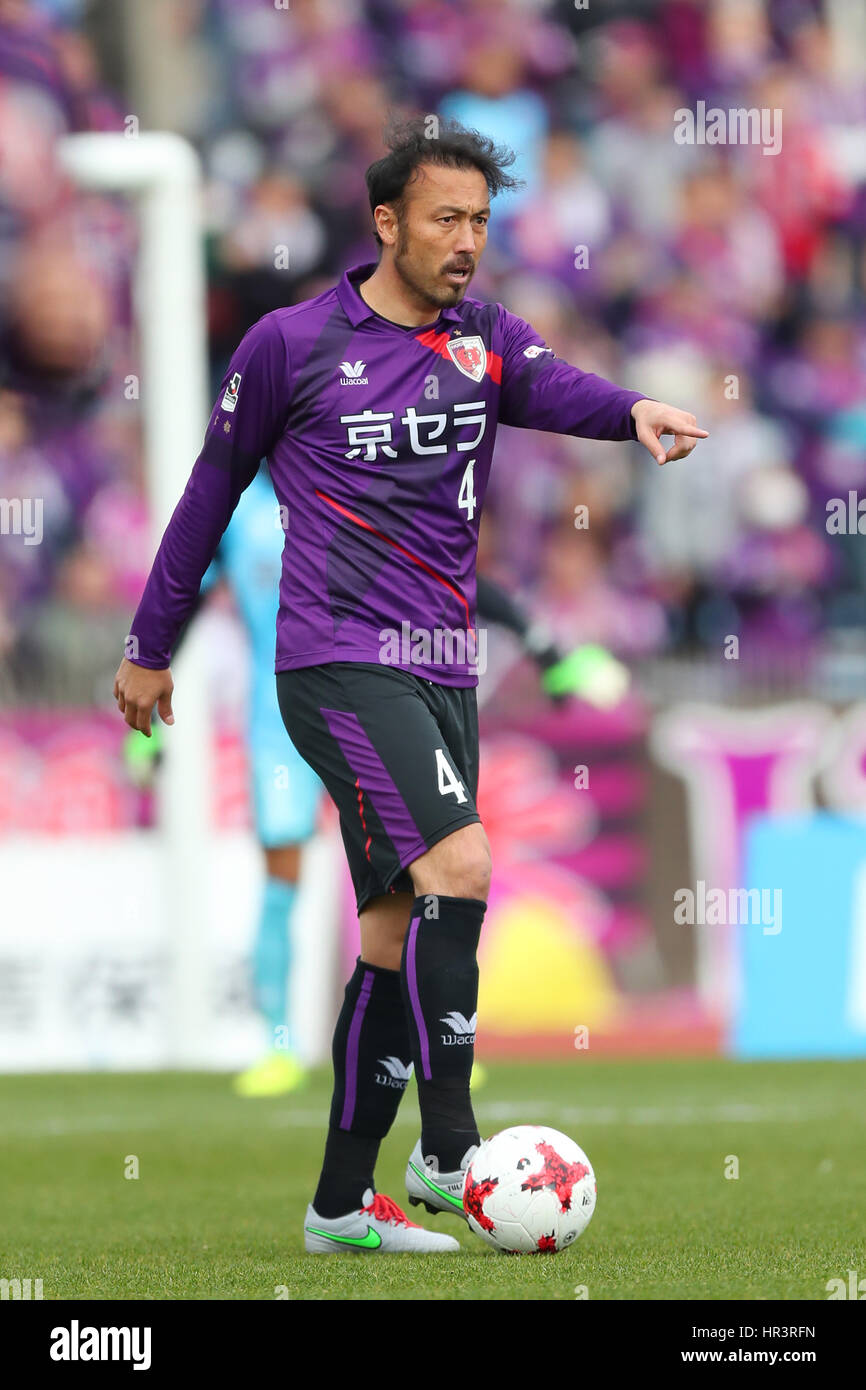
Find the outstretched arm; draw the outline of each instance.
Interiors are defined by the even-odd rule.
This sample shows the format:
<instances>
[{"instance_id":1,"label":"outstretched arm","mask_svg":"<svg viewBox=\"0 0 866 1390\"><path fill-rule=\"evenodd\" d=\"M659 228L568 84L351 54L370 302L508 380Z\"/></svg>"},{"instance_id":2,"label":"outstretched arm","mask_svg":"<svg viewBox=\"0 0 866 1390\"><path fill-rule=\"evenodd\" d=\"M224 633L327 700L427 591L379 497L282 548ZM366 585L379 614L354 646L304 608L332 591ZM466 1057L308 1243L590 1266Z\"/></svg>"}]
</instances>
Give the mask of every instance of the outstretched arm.
<instances>
[{"instance_id":1,"label":"outstretched arm","mask_svg":"<svg viewBox=\"0 0 866 1390\"><path fill-rule=\"evenodd\" d=\"M685 457L694 449L699 439L708 438L708 431L698 427L695 416L664 403L649 399L641 399L632 407L631 414L635 423L637 439L649 450L659 465ZM675 442L667 452L659 444L660 436L673 433Z\"/></svg>"},{"instance_id":2,"label":"outstretched arm","mask_svg":"<svg viewBox=\"0 0 866 1390\"><path fill-rule=\"evenodd\" d=\"M503 424L603 440L637 440L646 446L659 464L686 456L708 432L698 426L694 416L673 406L647 398L640 393L622 388L593 373L588 373L557 358L531 325L500 306L500 324L502 336L501 391L499 418ZM666 453L658 443L662 434L674 434L674 445Z\"/></svg>"}]
</instances>

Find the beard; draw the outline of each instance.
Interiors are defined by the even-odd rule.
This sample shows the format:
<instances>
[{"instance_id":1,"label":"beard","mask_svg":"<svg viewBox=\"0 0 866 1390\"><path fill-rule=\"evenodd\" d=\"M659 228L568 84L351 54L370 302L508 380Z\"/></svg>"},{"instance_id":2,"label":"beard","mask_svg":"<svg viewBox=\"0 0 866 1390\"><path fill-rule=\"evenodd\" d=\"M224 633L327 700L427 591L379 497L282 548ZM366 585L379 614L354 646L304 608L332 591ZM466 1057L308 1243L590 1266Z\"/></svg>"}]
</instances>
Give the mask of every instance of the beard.
<instances>
[{"instance_id":1,"label":"beard","mask_svg":"<svg viewBox=\"0 0 866 1390\"><path fill-rule=\"evenodd\" d=\"M408 239L404 227L398 231L398 237L394 260L394 268L405 284L414 294L437 310L460 302L471 279L471 272L463 284L441 283L431 275L420 273L413 267L408 250Z\"/></svg>"}]
</instances>

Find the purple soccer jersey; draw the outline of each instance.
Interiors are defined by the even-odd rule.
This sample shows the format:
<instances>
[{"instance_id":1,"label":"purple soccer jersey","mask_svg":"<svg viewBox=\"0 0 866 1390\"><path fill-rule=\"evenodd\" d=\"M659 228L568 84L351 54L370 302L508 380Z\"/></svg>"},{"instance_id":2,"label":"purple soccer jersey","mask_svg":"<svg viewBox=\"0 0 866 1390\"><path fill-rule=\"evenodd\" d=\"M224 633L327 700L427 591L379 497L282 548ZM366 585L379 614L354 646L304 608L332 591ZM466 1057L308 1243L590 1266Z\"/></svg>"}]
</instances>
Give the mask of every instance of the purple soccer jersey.
<instances>
[{"instance_id":1,"label":"purple soccer jersey","mask_svg":"<svg viewBox=\"0 0 866 1390\"><path fill-rule=\"evenodd\" d=\"M203 448L163 538L131 629L133 660L144 667L164 669L233 509L266 456L275 492L275 527L283 518L285 533L276 639L276 672L339 661L382 662L453 686L475 686L475 571L478 530L498 423L599 439L634 439L631 407L643 397L557 359L533 327L501 306L466 297L427 326L407 328L388 322L365 303L357 288L377 269L373 263L349 269L337 286L306 302L267 313L248 331L231 359L207 428Z\"/></svg>"}]
</instances>

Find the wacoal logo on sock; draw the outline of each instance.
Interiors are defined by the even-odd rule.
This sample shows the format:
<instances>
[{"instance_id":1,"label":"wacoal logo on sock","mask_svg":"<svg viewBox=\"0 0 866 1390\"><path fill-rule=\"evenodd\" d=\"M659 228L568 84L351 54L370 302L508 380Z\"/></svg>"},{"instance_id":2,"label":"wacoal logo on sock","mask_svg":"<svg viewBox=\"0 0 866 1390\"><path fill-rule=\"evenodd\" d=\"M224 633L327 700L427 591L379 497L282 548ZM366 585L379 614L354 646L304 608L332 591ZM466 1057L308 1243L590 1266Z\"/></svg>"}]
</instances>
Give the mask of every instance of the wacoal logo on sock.
<instances>
[{"instance_id":1,"label":"wacoal logo on sock","mask_svg":"<svg viewBox=\"0 0 866 1390\"><path fill-rule=\"evenodd\" d=\"M452 1030L451 1034L444 1034L440 1036L444 1045L463 1045L474 1044L477 1019L477 1011L468 1019L461 1013L457 1011L453 1011L439 1020L444 1023Z\"/></svg>"},{"instance_id":2,"label":"wacoal logo on sock","mask_svg":"<svg viewBox=\"0 0 866 1390\"><path fill-rule=\"evenodd\" d=\"M404 1090L413 1071L413 1063L404 1064L397 1056L390 1056L379 1060L380 1064L386 1069L387 1075L375 1072L374 1079L377 1084L396 1089Z\"/></svg>"}]
</instances>

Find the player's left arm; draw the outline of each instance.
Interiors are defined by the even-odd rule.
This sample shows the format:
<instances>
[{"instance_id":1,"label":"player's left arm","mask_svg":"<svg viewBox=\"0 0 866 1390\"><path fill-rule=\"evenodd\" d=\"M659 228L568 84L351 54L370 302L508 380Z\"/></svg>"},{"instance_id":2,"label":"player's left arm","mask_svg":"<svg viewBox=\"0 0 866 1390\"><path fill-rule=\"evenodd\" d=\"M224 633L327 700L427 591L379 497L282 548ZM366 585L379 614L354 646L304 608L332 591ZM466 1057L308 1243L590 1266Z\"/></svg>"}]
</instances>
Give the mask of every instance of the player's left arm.
<instances>
[{"instance_id":1,"label":"player's left arm","mask_svg":"<svg viewBox=\"0 0 866 1390\"><path fill-rule=\"evenodd\" d=\"M659 464L685 457L708 432L697 425L694 414L619 387L596 374L584 371L558 358L532 326L499 305L502 352L502 368L499 419L503 424L603 440L636 440L646 446ZM675 443L666 451L659 442L662 435L673 434Z\"/></svg>"}]
</instances>

